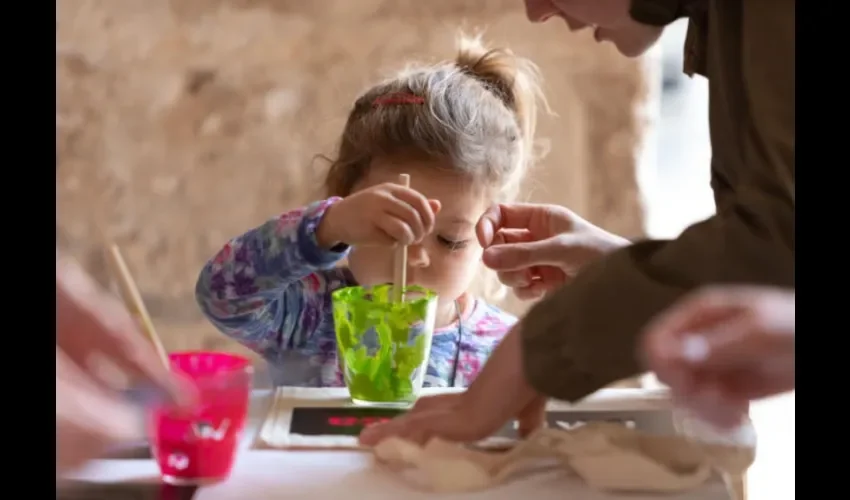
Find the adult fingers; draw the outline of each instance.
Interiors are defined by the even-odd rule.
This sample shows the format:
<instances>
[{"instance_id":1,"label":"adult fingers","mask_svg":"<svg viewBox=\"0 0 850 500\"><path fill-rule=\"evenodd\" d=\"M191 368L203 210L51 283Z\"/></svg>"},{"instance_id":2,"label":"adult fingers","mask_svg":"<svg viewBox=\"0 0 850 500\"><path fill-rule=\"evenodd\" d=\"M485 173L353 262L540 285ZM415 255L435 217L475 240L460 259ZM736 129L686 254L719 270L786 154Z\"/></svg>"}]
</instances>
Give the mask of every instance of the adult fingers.
<instances>
[{"instance_id":1,"label":"adult fingers","mask_svg":"<svg viewBox=\"0 0 850 500\"><path fill-rule=\"evenodd\" d=\"M693 386L693 390L686 393L678 392L675 397L694 412L700 419L723 429L730 429L740 424L747 414L749 406L747 399L741 399L731 393L716 379L705 379L702 383Z\"/></svg>"},{"instance_id":2,"label":"adult fingers","mask_svg":"<svg viewBox=\"0 0 850 500\"><path fill-rule=\"evenodd\" d=\"M430 426L434 418L438 418L443 413L438 410L428 410L424 411L411 412L391 420L366 427L360 432L359 441L363 446L373 446L390 437L396 437L412 441L423 446L431 434Z\"/></svg>"},{"instance_id":3,"label":"adult fingers","mask_svg":"<svg viewBox=\"0 0 850 500\"><path fill-rule=\"evenodd\" d=\"M730 369L741 366L753 366L762 363L773 355L772 346L767 337L747 316L730 319L726 322L715 325L709 331L686 334L676 342L681 361L703 370L711 370Z\"/></svg>"},{"instance_id":4,"label":"adult fingers","mask_svg":"<svg viewBox=\"0 0 850 500\"><path fill-rule=\"evenodd\" d=\"M723 376L724 382L731 397L743 400L755 400L793 390L795 386L795 370L793 360L787 360L781 367L765 367L757 366L747 369L731 370Z\"/></svg>"},{"instance_id":5,"label":"adult fingers","mask_svg":"<svg viewBox=\"0 0 850 500\"><path fill-rule=\"evenodd\" d=\"M517 271L506 271L497 273L498 278L503 285L513 288L522 288L530 285L534 275L534 271L530 268ZM502 229L496 233L492 243L494 245L501 245L511 243L517 243L533 241L533 236L528 230Z\"/></svg>"},{"instance_id":6,"label":"adult fingers","mask_svg":"<svg viewBox=\"0 0 850 500\"><path fill-rule=\"evenodd\" d=\"M563 284L564 283L550 283L540 280L535 280L528 286L514 289L514 292L517 297L522 300L536 300L546 295Z\"/></svg>"},{"instance_id":7,"label":"adult fingers","mask_svg":"<svg viewBox=\"0 0 850 500\"><path fill-rule=\"evenodd\" d=\"M740 315L753 306L754 300L760 298L765 293L764 289L746 286L718 286L702 288L686 296L652 321L646 330L648 335L671 336L677 336L694 331L709 330L716 324L727 321L733 316Z\"/></svg>"},{"instance_id":8,"label":"adult fingers","mask_svg":"<svg viewBox=\"0 0 850 500\"><path fill-rule=\"evenodd\" d=\"M513 288L524 288L530 286L534 278L531 269L523 269L525 270L500 272L497 275L500 282L506 286Z\"/></svg>"},{"instance_id":9,"label":"adult fingers","mask_svg":"<svg viewBox=\"0 0 850 500\"><path fill-rule=\"evenodd\" d=\"M492 246L507 244L530 242L536 239L531 231L524 229L500 229L495 235L492 240Z\"/></svg>"},{"instance_id":10,"label":"adult fingers","mask_svg":"<svg viewBox=\"0 0 850 500\"><path fill-rule=\"evenodd\" d=\"M57 345L61 346L70 359L82 367L87 367L93 355L98 352L105 357L114 365L136 380L149 384L163 392L166 398L178 404L188 404L191 399L190 393L172 375L168 367L164 366L153 348L138 330L132 318L116 299L93 286L90 278L75 269L68 274L57 267Z\"/></svg>"},{"instance_id":11,"label":"adult fingers","mask_svg":"<svg viewBox=\"0 0 850 500\"><path fill-rule=\"evenodd\" d=\"M84 461L97 455L108 443L135 439L141 437L143 425L140 416L128 405L96 384L57 348L56 357L57 388L56 395L57 472L79 465Z\"/></svg>"},{"instance_id":12,"label":"adult fingers","mask_svg":"<svg viewBox=\"0 0 850 500\"><path fill-rule=\"evenodd\" d=\"M483 261L487 267L497 271L516 271L535 266L553 266L561 268L569 265L570 255L568 243L561 238L555 237L537 241L493 246L484 250Z\"/></svg>"},{"instance_id":13,"label":"adult fingers","mask_svg":"<svg viewBox=\"0 0 850 500\"><path fill-rule=\"evenodd\" d=\"M410 441L423 446L435 436L448 441L464 443L473 442L486 437L486 433L477 426L475 420L464 414L459 408L454 407L406 414L390 421L370 426L362 430L359 439L360 443L365 446L373 446L390 437L396 437Z\"/></svg>"},{"instance_id":14,"label":"adult fingers","mask_svg":"<svg viewBox=\"0 0 850 500\"><path fill-rule=\"evenodd\" d=\"M772 339L755 329L750 322L739 320L732 321L704 335L692 335L685 338L683 350L685 354L683 362L662 364L656 372L661 380L671 386L674 391L697 402L703 411L709 411L712 406L719 406L719 402L713 400L721 398L728 407L728 401L748 401L792 390L795 384L795 372L793 351L774 344Z\"/></svg>"},{"instance_id":15,"label":"adult fingers","mask_svg":"<svg viewBox=\"0 0 850 500\"><path fill-rule=\"evenodd\" d=\"M524 229L528 229L534 211L526 208L520 208L519 205L509 204L495 204L488 208L479 220L476 229L477 236L482 247L487 248L493 243L493 239L496 233L504 227L509 228Z\"/></svg>"},{"instance_id":16,"label":"adult fingers","mask_svg":"<svg viewBox=\"0 0 850 500\"><path fill-rule=\"evenodd\" d=\"M646 329L643 339L643 350L649 364L654 368L668 363L681 361L684 355L682 341L684 336L694 332L708 331L742 311L740 303L728 300L727 296L719 295L709 292L701 292L685 298L675 304L652 320Z\"/></svg>"},{"instance_id":17,"label":"adult fingers","mask_svg":"<svg viewBox=\"0 0 850 500\"><path fill-rule=\"evenodd\" d=\"M125 403L114 393L108 391L97 384L75 364L63 356L57 348L56 366L57 378L57 414L63 419L81 428L85 428L108 439L121 439L138 437L143 427L138 415L129 404Z\"/></svg>"},{"instance_id":18,"label":"adult fingers","mask_svg":"<svg viewBox=\"0 0 850 500\"><path fill-rule=\"evenodd\" d=\"M536 218L541 220L564 209L554 205L522 203L513 203L511 204L499 204L491 206L481 217L476 227L477 236L482 247L486 248L490 246L496 233L503 229L531 229ZM537 235L539 237L549 235Z\"/></svg>"}]
</instances>

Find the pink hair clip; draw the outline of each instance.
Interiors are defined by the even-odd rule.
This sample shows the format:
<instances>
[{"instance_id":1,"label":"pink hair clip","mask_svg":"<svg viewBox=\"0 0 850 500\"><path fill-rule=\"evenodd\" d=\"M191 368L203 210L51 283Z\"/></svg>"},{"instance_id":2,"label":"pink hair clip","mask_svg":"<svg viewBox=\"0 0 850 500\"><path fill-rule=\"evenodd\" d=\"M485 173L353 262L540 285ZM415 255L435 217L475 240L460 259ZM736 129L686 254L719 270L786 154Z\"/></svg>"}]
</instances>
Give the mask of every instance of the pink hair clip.
<instances>
[{"instance_id":1,"label":"pink hair clip","mask_svg":"<svg viewBox=\"0 0 850 500\"><path fill-rule=\"evenodd\" d=\"M378 97L372 102L373 107L385 105L414 104L422 104L426 101L423 97L408 93L393 93Z\"/></svg>"}]
</instances>

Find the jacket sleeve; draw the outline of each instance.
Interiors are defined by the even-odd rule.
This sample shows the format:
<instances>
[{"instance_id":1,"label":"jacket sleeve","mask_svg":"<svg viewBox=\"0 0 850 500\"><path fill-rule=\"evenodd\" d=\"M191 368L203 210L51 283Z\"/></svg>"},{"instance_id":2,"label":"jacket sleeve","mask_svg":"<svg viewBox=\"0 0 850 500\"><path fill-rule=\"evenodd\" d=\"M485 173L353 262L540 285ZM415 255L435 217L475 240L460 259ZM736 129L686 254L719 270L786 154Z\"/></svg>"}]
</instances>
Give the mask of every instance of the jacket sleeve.
<instances>
[{"instance_id":1,"label":"jacket sleeve","mask_svg":"<svg viewBox=\"0 0 850 500\"><path fill-rule=\"evenodd\" d=\"M300 318L305 314L312 317L323 307L327 293L336 288L331 273L320 272L332 268L348 254L348 246L326 250L318 246L315 237L315 230L328 207L340 198L333 198L311 204L307 207L282 214L230 241L203 267L196 285L196 299L203 313L221 332L269 359L276 359L281 351L303 347L313 332L302 327L303 323L317 325L316 321L301 322Z\"/></svg>"},{"instance_id":2,"label":"jacket sleeve","mask_svg":"<svg viewBox=\"0 0 850 500\"><path fill-rule=\"evenodd\" d=\"M713 155L712 168L717 214L686 229L677 239L669 241L643 241L613 253L582 271L574 281L537 304L522 322L525 371L531 384L545 395L574 402L615 381L642 373L637 344L642 329L653 316L670 306L684 294L704 284L741 283L786 287L795 286L795 126L794 1L778 0L774 2L712 3L708 14L729 29L714 32L711 57L715 68L744 63L740 75L731 72L712 74L711 119ZM727 105L745 98L747 106Z\"/></svg>"}]
</instances>

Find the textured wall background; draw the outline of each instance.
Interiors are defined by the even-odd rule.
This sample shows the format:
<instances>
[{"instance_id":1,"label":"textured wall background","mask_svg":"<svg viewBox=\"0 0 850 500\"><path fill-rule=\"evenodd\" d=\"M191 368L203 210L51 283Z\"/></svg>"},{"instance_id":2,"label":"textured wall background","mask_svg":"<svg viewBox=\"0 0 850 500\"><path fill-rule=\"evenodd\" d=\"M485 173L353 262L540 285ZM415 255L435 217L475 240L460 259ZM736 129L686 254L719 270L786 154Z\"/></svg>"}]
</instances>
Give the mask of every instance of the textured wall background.
<instances>
[{"instance_id":1,"label":"textured wall background","mask_svg":"<svg viewBox=\"0 0 850 500\"><path fill-rule=\"evenodd\" d=\"M201 265L229 238L280 212L314 199L325 166L311 159L318 153L331 154L352 101L367 85L412 58L429 60L453 57L453 32L459 27L484 28L488 40L535 59L546 77L546 93L557 116L542 116L538 132L552 147L527 183L525 199L564 203L596 223L627 236L641 235L643 225L635 179L635 152L641 128L634 112L644 93L639 62L622 59L611 47L596 45L588 33L572 34L559 21L537 26L526 22L521 0L64 0L57 3L57 109L59 241L104 282L108 281L101 248L106 237L120 243L168 349L233 347L202 320L193 299L194 282ZM509 298L503 305L518 312L524 307Z\"/></svg>"}]
</instances>

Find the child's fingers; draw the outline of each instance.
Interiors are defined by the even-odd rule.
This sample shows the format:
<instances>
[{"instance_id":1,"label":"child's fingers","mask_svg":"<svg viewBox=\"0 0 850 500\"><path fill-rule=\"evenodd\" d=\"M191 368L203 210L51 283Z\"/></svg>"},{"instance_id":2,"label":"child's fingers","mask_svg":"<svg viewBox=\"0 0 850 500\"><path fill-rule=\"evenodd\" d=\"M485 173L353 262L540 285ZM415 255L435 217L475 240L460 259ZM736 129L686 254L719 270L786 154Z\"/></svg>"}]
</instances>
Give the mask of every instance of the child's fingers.
<instances>
[{"instance_id":1,"label":"child's fingers","mask_svg":"<svg viewBox=\"0 0 850 500\"><path fill-rule=\"evenodd\" d=\"M381 212L377 215L380 217L387 217L394 218L402 222L410 229L413 239L409 241L396 240L401 243L408 244L422 239L426 233L426 229L425 224L416 209L403 200L401 200L393 196L388 196Z\"/></svg>"},{"instance_id":2,"label":"child's fingers","mask_svg":"<svg viewBox=\"0 0 850 500\"><path fill-rule=\"evenodd\" d=\"M391 247L398 243L397 238L385 231L381 225L377 224L374 227L374 232L369 236L369 240L359 244L361 246Z\"/></svg>"},{"instance_id":3,"label":"child's fingers","mask_svg":"<svg viewBox=\"0 0 850 500\"><path fill-rule=\"evenodd\" d=\"M416 235L409 225L400 219L388 214L380 217L376 224L378 228L391 238L392 242L407 245L415 243L417 240Z\"/></svg>"},{"instance_id":4,"label":"child's fingers","mask_svg":"<svg viewBox=\"0 0 850 500\"><path fill-rule=\"evenodd\" d=\"M422 227L421 237L431 232L435 223L435 212L432 208L430 201L420 193L412 189L397 185L393 185L391 192L393 196L413 209L417 215L419 223L421 223ZM411 221L404 219L410 223Z\"/></svg>"}]
</instances>

